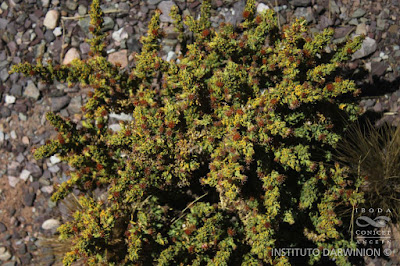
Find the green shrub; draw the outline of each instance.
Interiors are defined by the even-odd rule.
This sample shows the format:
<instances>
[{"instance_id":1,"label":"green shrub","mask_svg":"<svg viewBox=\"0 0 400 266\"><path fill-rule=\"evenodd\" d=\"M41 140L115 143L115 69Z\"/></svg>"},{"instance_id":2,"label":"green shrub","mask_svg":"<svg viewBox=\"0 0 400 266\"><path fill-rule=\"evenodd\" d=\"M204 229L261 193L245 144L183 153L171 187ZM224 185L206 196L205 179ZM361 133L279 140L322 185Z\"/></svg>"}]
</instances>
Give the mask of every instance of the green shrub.
<instances>
[{"instance_id":1,"label":"green shrub","mask_svg":"<svg viewBox=\"0 0 400 266\"><path fill-rule=\"evenodd\" d=\"M36 159L57 154L74 169L68 181L58 185L51 199L58 201L66 197L74 187L82 191L73 219L59 227L60 239L68 239L73 245L64 258L64 264L69 265L78 259L88 264L165 265L232 265L289 264L289 257L272 255L271 249L278 247L311 247L326 248L355 247L343 234L346 227L336 213L337 209L350 208L362 201L362 195L351 181L346 169L333 162L331 152L343 134L341 115L352 121L356 119L359 112L353 96L359 93L354 82L337 76L342 62L349 59L360 46L361 36L338 46L330 44L334 30L328 29L312 37L308 32L304 20L297 20L291 25L278 29L275 15L270 9L259 15L255 14L255 0L249 0L243 13L244 22L237 26L222 23L218 30L211 28L210 15L210 1L203 1L200 20L187 16L183 22L175 7L173 14L182 44L183 57L169 63L159 56L161 32L158 12L150 22L147 37L142 37L143 51L136 56L135 67L128 73L107 61L103 54L102 12L98 0L94 0L91 7L91 57L86 60L75 60L69 65L54 65L50 62L33 65L26 63L14 66L12 71L38 77L47 83L55 80L94 88L83 110L85 119L78 124L51 112L46 117L59 133L57 137L35 151ZM107 127L110 112L132 114L134 121L121 123L121 130L114 132ZM96 199L92 193L95 188L107 189L107 200ZM348 260L344 257L336 257L336 262L342 266ZM193 34L194 41L190 43L185 27ZM153 79L158 79L160 86L153 86ZM310 262L318 261L321 257L310 257Z\"/></svg>"}]
</instances>

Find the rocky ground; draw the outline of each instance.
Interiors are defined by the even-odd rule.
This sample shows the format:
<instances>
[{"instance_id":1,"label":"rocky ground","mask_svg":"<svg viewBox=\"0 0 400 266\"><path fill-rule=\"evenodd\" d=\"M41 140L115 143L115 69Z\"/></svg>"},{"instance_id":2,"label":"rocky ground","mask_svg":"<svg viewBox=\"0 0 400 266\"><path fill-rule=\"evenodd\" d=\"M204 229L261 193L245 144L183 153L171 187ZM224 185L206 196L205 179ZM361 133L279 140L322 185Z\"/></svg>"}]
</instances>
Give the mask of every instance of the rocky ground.
<instances>
[{"instance_id":1,"label":"rocky ground","mask_svg":"<svg viewBox=\"0 0 400 266\"><path fill-rule=\"evenodd\" d=\"M66 181L68 166L61 163L57 157L38 161L33 158L30 150L56 133L45 120L45 113L51 110L77 121L81 119L79 110L86 99L86 92L78 87L69 88L63 84L45 85L36 80L8 73L11 65L25 61L34 62L36 58L51 59L60 63L68 63L74 58L84 58L88 57L89 45L83 42L88 34L89 19L87 15L89 2L85 0L25 0L5 0L0 3L0 191L0 265L51 265L55 257L41 238L51 237L62 219L68 217L68 208L64 205L57 206L49 199L53 190L52 183ZM259 1L257 9L273 8L279 12L279 21L281 25L301 16L305 17L315 33L327 27L335 27L335 41L339 42L351 34L363 34L367 36L362 48L348 65L364 93L361 103L365 111L372 111L383 117L380 121L387 121L400 125L400 18L400 2L396 0L277 0L273 1ZM171 20L167 15L172 5L176 3L184 14L198 14L201 1L191 0L178 0L172 1L150 0L143 1L105 0L102 7L106 14L104 26L108 33L106 50L110 61L121 62L123 67L130 66L133 53L140 51L139 37L145 34L149 19L157 8L164 12L161 17L167 38L163 42L163 53L166 59L175 58L178 51L176 34L170 24ZM229 1L217 0L213 2L214 11L212 20L215 27L223 20L233 23L241 21L245 1ZM115 116L115 121L127 118ZM380 262L370 261L371 266Z\"/></svg>"}]
</instances>

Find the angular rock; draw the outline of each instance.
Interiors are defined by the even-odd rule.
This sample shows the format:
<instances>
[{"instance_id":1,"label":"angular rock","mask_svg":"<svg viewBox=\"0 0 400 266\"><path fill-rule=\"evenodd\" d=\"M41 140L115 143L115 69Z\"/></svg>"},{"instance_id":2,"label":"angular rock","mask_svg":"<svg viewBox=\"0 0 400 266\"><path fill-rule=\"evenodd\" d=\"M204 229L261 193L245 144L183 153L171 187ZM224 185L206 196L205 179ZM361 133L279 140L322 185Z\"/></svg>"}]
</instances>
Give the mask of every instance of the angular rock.
<instances>
[{"instance_id":1,"label":"angular rock","mask_svg":"<svg viewBox=\"0 0 400 266\"><path fill-rule=\"evenodd\" d=\"M112 33L112 37L115 41L120 42L128 38L128 33L124 30L126 29L123 28L119 29L119 30Z\"/></svg>"},{"instance_id":2,"label":"angular rock","mask_svg":"<svg viewBox=\"0 0 400 266\"><path fill-rule=\"evenodd\" d=\"M48 29L54 30L57 25L59 18L59 12L56 10L51 10L47 12L43 22L43 25Z\"/></svg>"},{"instance_id":3,"label":"angular rock","mask_svg":"<svg viewBox=\"0 0 400 266\"><path fill-rule=\"evenodd\" d=\"M64 57L63 62L64 65L69 64L73 61L72 60L76 59L80 59L80 55L78 50L75 48L70 48L67 52Z\"/></svg>"},{"instance_id":4,"label":"angular rock","mask_svg":"<svg viewBox=\"0 0 400 266\"><path fill-rule=\"evenodd\" d=\"M369 37L366 37L363 42L361 48L353 54L352 59L353 60L359 59L367 56L375 52L377 48L377 44L375 40Z\"/></svg>"},{"instance_id":5,"label":"angular rock","mask_svg":"<svg viewBox=\"0 0 400 266\"><path fill-rule=\"evenodd\" d=\"M359 9L355 10L351 16L353 18L358 18L363 17L366 13L367 12L363 9L361 8L357 8Z\"/></svg>"},{"instance_id":6,"label":"angular rock","mask_svg":"<svg viewBox=\"0 0 400 266\"><path fill-rule=\"evenodd\" d=\"M308 8L303 7L299 7L295 9L294 16L298 18L304 17L308 24L309 23L316 21L311 7L306 7Z\"/></svg>"},{"instance_id":7,"label":"angular rock","mask_svg":"<svg viewBox=\"0 0 400 266\"><path fill-rule=\"evenodd\" d=\"M121 64L121 68L125 68L128 64L128 60L127 53L128 52L125 48L124 50L120 50L120 51L109 54L108 59L108 61L114 64L118 64L117 63Z\"/></svg>"},{"instance_id":8,"label":"angular rock","mask_svg":"<svg viewBox=\"0 0 400 266\"><path fill-rule=\"evenodd\" d=\"M19 178L18 178L14 176L8 176L8 181L10 186L14 188L17 184L19 182Z\"/></svg>"},{"instance_id":9,"label":"angular rock","mask_svg":"<svg viewBox=\"0 0 400 266\"><path fill-rule=\"evenodd\" d=\"M160 21L163 22L167 22L172 23L173 21L173 19L169 16L171 9L175 4L173 1L163 1L158 4L158 9L160 9L162 13L160 16Z\"/></svg>"},{"instance_id":10,"label":"angular rock","mask_svg":"<svg viewBox=\"0 0 400 266\"><path fill-rule=\"evenodd\" d=\"M69 96L64 96L60 97L57 97L51 98L51 103L52 111L57 112L66 107L69 103L71 99Z\"/></svg>"},{"instance_id":11,"label":"angular rock","mask_svg":"<svg viewBox=\"0 0 400 266\"><path fill-rule=\"evenodd\" d=\"M33 205L34 201L36 197L36 193L32 192L33 193L24 193L23 200L24 205L28 207L34 206Z\"/></svg>"},{"instance_id":12,"label":"angular rock","mask_svg":"<svg viewBox=\"0 0 400 266\"><path fill-rule=\"evenodd\" d=\"M380 61L382 62L372 62L371 65L371 72L372 76L377 76L379 77L383 75L386 71L388 67L389 66L387 62Z\"/></svg>"},{"instance_id":13,"label":"angular rock","mask_svg":"<svg viewBox=\"0 0 400 266\"><path fill-rule=\"evenodd\" d=\"M34 83L30 80L29 80L23 94L24 96L29 97L35 100L39 100L38 99L40 95L40 92Z\"/></svg>"},{"instance_id":14,"label":"angular rock","mask_svg":"<svg viewBox=\"0 0 400 266\"><path fill-rule=\"evenodd\" d=\"M366 24L365 23L361 23L357 25L356 30L356 34L359 35L367 35L368 31L367 30Z\"/></svg>"},{"instance_id":15,"label":"angular rock","mask_svg":"<svg viewBox=\"0 0 400 266\"><path fill-rule=\"evenodd\" d=\"M11 95L6 95L5 98L5 103L8 104L14 104L16 100L16 97L15 97Z\"/></svg>"},{"instance_id":16,"label":"angular rock","mask_svg":"<svg viewBox=\"0 0 400 266\"><path fill-rule=\"evenodd\" d=\"M19 177L24 181L25 181L29 178L31 174L28 170L24 169L21 173Z\"/></svg>"},{"instance_id":17,"label":"angular rock","mask_svg":"<svg viewBox=\"0 0 400 266\"><path fill-rule=\"evenodd\" d=\"M7 106L4 106L0 107L0 117L5 118L9 117L11 115L11 111Z\"/></svg>"},{"instance_id":18,"label":"angular rock","mask_svg":"<svg viewBox=\"0 0 400 266\"><path fill-rule=\"evenodd\" d=\"M7 231L7 227L1 222L0 223L0 233L2 233L6 231Z\"/></svg>"},{"instance_id":19,"label":"angular rock","mask_svg":"<svg viewBox=\"0 0 400 266\"><path fill-rule=\"evenodd\" d=\"M12 256L10 252L4 247L0 247L0 260L2 261L6 261L10 259L11 259Z\"/></svg>"},{"instance_id":20,"label":"angular rock","mask_svg":"<svg viewBox=\"0 0 400 266\"><path fill-rule=\"evenodd\" d=\"M27 162L25 166L25 167L31 174L33 178L39 178L42 174L42 170L37 164L29 162Z\"/></svg>"}]
</instances>

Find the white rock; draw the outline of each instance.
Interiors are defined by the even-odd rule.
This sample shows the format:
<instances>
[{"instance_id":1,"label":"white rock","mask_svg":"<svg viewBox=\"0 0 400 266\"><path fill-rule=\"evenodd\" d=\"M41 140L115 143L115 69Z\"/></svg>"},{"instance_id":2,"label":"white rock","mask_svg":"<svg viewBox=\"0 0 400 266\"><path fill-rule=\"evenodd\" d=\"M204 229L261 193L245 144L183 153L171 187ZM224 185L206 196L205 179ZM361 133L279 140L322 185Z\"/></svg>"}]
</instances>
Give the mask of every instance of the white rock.
<instances>
[{"instance_id":1,"label":"white rock","mask_svg":"<svg viewBox=\"0 0 400 266\"><path fill-rule=\"evenodd\" d=\"M59 18L59 12L56 10L51 10L47 12L43 22L43 25L47 28L53 30L57 25Z\"/></svg>"},{"instance_id":2,"label":"white rock","mask_svg":"<svg viewBox=\"0 0 400 266\"><path fill-rule=\"evenodd\" d=\"M42 0L42 6L47 8L49 6L50 0Z\"/></svg>"},{"instance_id":3,"label":"white rock","mask_svg":"<svg viewBox=\"0 0 400 266\"><path fill-rule=\"evenodd\" d=\"M28 81L25 89L23 95L27 97L34 98L32 99L37 100L39 98L40 94L40 92L36 86L32 81Z\"/></svg>"},{"instance_id":4,"label":"white rock","mask_svg":"<svg viewBox=\"0 0 400 266\"><path fill-rule=\"evenodd\" d=\"M128 33L124 30L126 29L123 28L119 29L119 30L112 33L112 37L115 41L120 42L128 38Z\"/></svg>"},{"instance_id":5,"label":"white rock","mask_svg":"<svg viewBox=\"0 0 400 266\"><path fill-rule=\"evenodd\" d=\"M3 142L4 141L4 137L5 137L3 132L1 130L0 132L0 142Z\"/></svg>"},{"instance_id":6,"label":"white rock","mask_svg":"<svg viewBox=\"0 0 400 266\"><path fill-rule=\"evenodd\" d=\"M262 3L259 3L257 7L257 13L261 13L265 11L266 10L270 9L268 6Z\"/></svg>"},{"instance_id":7,"label":"white rock","mask_svg":"<svg viewBox=\"0 0 400 266\"><path fill-rule=\"evenodd\" d=\"M78 50L75 48L70 48L67 52L64 57L63 63L64 65L69 64L75 59L80 59L80 55Z\"/></svg>"},{"instance_id":8,"label":"white rock","mask_svg":"<svg viewBox=\"0 0 400 266\"><path fill-rule=\"evenodd\" d=\"M112 124L108 126L110 127L109 128L115 132L122 130L121 129L121 128L120 124Z\"/></svg>"},{"instance_id":9,"label":"white rock","mask_svg":"<svg viewBox=\"0 0 400 266\"><path fill-rule=\"evenodd\" d=\"M54 190L53 186L49 185L50 186L43 186L41 189L42 192L46 193L51 194Z\"/></svg>"},{"instance_id":10,"label":"white rock","mask_svg":"<svg viewBox=\"0 0 400 266\"><path fill-rule=\"evenodd\" d=\"M53 30L53 34L57 37L62 35L62 28L61 27L57 27Z\"/></svg>"},{"instance_id":11,"label":"white rock","mask_svg":"<svg viewBox=\"0 0 400 266\"><path fill-rule=\"evenodd\" d=\"M54 219L49 219L45 221L44 221L41 227L43 228L41 229L48 230L52 230L56 229L60 226L60 222L58 220Z\"/></svg>"},{"instance_id":12,"label":"white rock","mask_svg":"<svg viewBox=\"0 0 400 266\"><path fill-rule=\"evenodd\" d=\"M28 170L24 169L21 173L19 177L21 179L24 181L26 181L29 177L31 173Z\"/></svg>"},{"instance_id":13,"label":"white rock","mask_svg":"<svg viewBox=\"0 0 400 266\"><path fill-rule=\"evenodd\" d=\"M14 188L19 181L19 178L12 176L8 176L9 185Z\"/></svg>"},{"instance_id":14,"label":"white rock","mask_svg":"<svg viewBox=\"0 0 400 266\"><path fill-rule=\"evenodd\" d=\"M12 256L8 250L4 247L0 247L0 260L2 261L6 261L10 259L11 259Z\"/></svg>"},{"instance_id":15,"label":"white rock","mask_svg":"<svg viewBox=\"0 0 400 266\"><path fill-rule=\"evenodd\" d=\"M17 139L17 135L15 131L16 130L12 130L10 133L11 138L13 139Z\"/></svg>"},{"instance_id":16,"label":"white rock","mask_svg":"<svg viewBox=\"0 0 400 266\"><path fill-rule=\"evenodd\" d=\"M133 119L132 115L127 114L123 113L118 114L114 113L110 113L109 117L114 118L118 120L130 121L134 120Z\"/></svg>"},{"instance_id":17,"label":"white rock","mask_svg":"<svg viewBox=\"0 0 400 266\"><path fill-rule=\"evenodd\" d=\"M166 61L170 61L176 59L177 57L176 53L172 51L169 51L167 57Z\"/></svg>"},{"instance_id":18,"label":"white rock","mask_svg":"<svg viewBox=\"0 0 400 266\"><path fill-rule=\"evenodd\" d=\"M11 104L15 103L16 99L16 97L11 95L6 95L5 98L5 103L10 104Z\"/></svg>"},{"instance_id":19,"label":"white rock","mask_svg":"<svg viewBox=\"0 0 400 266\"><path fill-rule=\"evenodd\" d=\"M60 162L61 162L61 160L58 156L57 158L57 155L54 155L50 157L50 161L52 165L56 164Z\"/></svg>"}]
</instances>

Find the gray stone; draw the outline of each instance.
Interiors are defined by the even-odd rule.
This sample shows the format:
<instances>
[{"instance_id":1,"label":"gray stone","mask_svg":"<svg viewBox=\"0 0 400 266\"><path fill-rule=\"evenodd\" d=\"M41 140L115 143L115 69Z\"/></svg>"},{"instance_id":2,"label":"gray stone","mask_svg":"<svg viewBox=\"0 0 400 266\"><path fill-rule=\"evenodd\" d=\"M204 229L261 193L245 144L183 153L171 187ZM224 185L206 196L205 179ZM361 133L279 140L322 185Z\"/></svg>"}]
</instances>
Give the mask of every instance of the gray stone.
<instances>
[{"instance_id":1,"label":"gray stone","mask_svg":"<svg viewBox=\"0 0 400 266\"><path fill-rule=\"evenodd\" d=\"M89 34L90 18L91 17L86 17L84 18L79 20L78 23L78 24L85 33L87 35Z\"/></svg>"},{"instance_id":2,"label":"gray stone","mask_svg":"<svg viewBox=\"0 0 400 266\"><path fill-rule=\"evenodd\" d=\"M387 62L382 61L380 62L372 62L371 65L371 72L372 76L377 76L379 77L383 75L386 71L388 67L389 66Z\"/></svg>"},{"instance_id":3,"label":"gray stone","mask_svg":"<svg viewBox=\"0 0 400 266\"><path fill-rule=\"evenodd\" d=\"M81 96L77 96L72 98L68 106L68 111L73 114L80 113L81 111L82 104L81 101Z\"/></svg>"},{"instance_id":4,"label":"gray stone","mask_svg":"<svg viewBox=\"0 0 400 266\"><path fill-rule=\"evenodd\" d=\"M0 233L2 233L6 231L7 231L7 227L1 222L0 223Z\"/></svg>"},{"instance_id":5,"label":"gray stone","mask_svg":"<svg viewBox=\"0 0 400 266\"><path fill-rule=\"evenodd\" d=\"M55 39L55 37L52 30L46 30L45 34L44 35L45 40L49 43L50 42L54 41Z\"/></svg>"},{"instance_id":6,"label":"gray stone","mask_svg":"<svg viewBox=\"0 0 400 266\"><path fill-rule=\"evenodd\" d=\"M15 96L22 96L22 86L20 84L14 83L13 84L11 88L10 93L11 94Z\"/></svg>"},{"instance_id":7,"label":"gray stone","mask_svg":"<svg viewBox=\"0 0 400 266\"><path fill-rule=\"evenodd\" d=\"M10 259L11 259L12 256L10 252L4 247L0 247L0 260L2 261L6 261Z\"/></svg>"},{"instance_id":8,"label":"gray stone","mask_svg":"<svg viewBox=\"0 0 400 266\"><path fill-rule=\"evenodd\" d=\"M310 0L289 0L289 3L296 7L305 7L310 6L312 1Z\"/></svg>"},{"instance_id":9,"label":"gray stone","mask_svg":"<svg viewBox=\"0 0 400 266\"><path fill-rule=\"evenodd\" d=\"M24 205L28 207L34 206L33 205L33 204L35 200L36 197L36 193L32 192L33 193L24 193L23 200Z\"/></svg>"},{"instance_id":10,"label":"gray stone","mask_svg":"<svg viewBox=\"0 0 400 266\"><path fill-rule=\"evenodd\" d=\"M37 101L40 96L40 92L34 83L30 80L29 80L23 94L25 96L33 99Z\"/></svg>"},{"instance_id":11,"label":"gray stone","mask_svg":"<svg viewBox=\"0 0 400 266\"><path fill-rule=\"evenodd\" d=\"M149 0L146 2L150 5L156 5L162 1L160 0Z\"/></svg>"},{"instance_id":12,"label":"gray stone","mask_svg":"<svg viewBox=\"0 0 400 266\"><path fill-rule=\"evenodd\" d=\"M173 19L169 16L171 8L176 4L172 1L163 1L158 4L158 9L160 9L162 13L160 16L160 21L163 22L167 22L172 23L173 21Z\"/></svg>"},{"instance_id":13,"label":"gray stone","mask_svg":"<svg viewBox=\"0 0 400 266\"><path fill-rule=\"evenodd\" d=\"M104 17L103 28L103 32L110 30L112 30L113 29L115 24L112 18L110 17Z\"/></svg>"},{"instance_id":14,"label":"gray stone","mask_svg":"<svg viewBox=\"0 0 400 266\"><path fill-rule=\"evenodd\" d=\"M338 14L340 14L340 9L336 2L336 0L329 0L329 2L330 12Z\"/></svg>"},{"instance_id":15,"label":"gray stone","mask_svg":"<svg viewBox=\"0 0 400 266\"><path fill-rule=\"evenodd\" d=\"M9 174L8 179L9 185L14 188L16 186L20 179L14 176L10 176Z\"/></svg>"},{"instance_id":16,"label":"gray stone","mask_svg":"<svg viewBox=\"0 0 400 266\"><path fill-rule=\"evenodd\" d=\"M8 24L9 24L9 20L3 19L5 18L0 18L0 30L5 30Z\"/></svg>"},{"instance_id":17,"label":"gray stone","mask_svg":"<svg viewBox=\"0 0 400 266\"><path fill-rule=\"evenodd\" d=\"M128 33L124 30L126 29L123 28L119 29L119 30L112 33L112 37L115 41L120 42L128 38Z\"/></svg>"},{"instance_id":18,"label":"gray stone","mask_svg":"<svg viewBox=\"0 0 400 266\"><path fill-rule=\"evenodd\" d=\"M351 16L353 18L358 18L363 17L366 13L367 12L363 9L361 8L357 8L359 9L355 10Z\"/></svg>"},{"instance_id":19,"label":"gray stone","mask_svg":"<svg viewBox=\"0 0 400 266\"><path fill-rule=\"evenodd\" d=\"M9 117L11 114L11 110L7 107L6 106L2 106L1 108L0 106L0 117L5 118Z\"/></svg>"},{"instance_id":20,"label":"gray stone","mask_svg":"<svg viewBox=\"0 0 400 266\"><path fill-rule=\"evenodd\" d=\"M78 10L78 14L81 16L86 15L87 11L87 7L83 5L79 5Z\"/></svg>"},{"instance_id":21,"label":"gray stone","mask_svg":"<svg viewBox=\"0 0 400 266\"><path fill-rule=\"evenodd\" d=\"M299 7L295 9L294 16L298 18L304 17L305 20L309 23L316 21L311 7L306 7L308 8L303 7Z\"/></svg>"},{"instance_id":22,"label":"gray stone","mask_svg":"<svg viewBox=\"0 0 400 266\"><path fill-rule=\"evenodd\" d=\"M353 60L359 59L367 56L375 52L377 48L377 44L375 40L369 37L366 37L363 42L361 48L353 54L352 59Z\"/></svg>"},{"instance_id":23,"label":"gray stone","mask_svg":"<svg viewBox=\"0 0 400 266\"><path fill-rule=\"evenodd\" d=\"M66 2L66 6L69 10L73 11L77 9L78 5L78 3L76 1L72 0L67 0Z\"/></svg>"},{"instance_id":24,"label":"gray stone","mask_svg":"<svg viewBox=\"0 0 400 266\"><path fill-rule=\"evenodd\" d=\"M357 25L356 32L357 35L367 35L368 31L367 30L366 25L365 23L361 23Z\"/></svg>"},{"instance_id":25,"label":"gray stone","mask_svg":"<svg viewBox=\"0 0 400 266\"><path fill-rule=\"evenodd\" d=\"M5 68L1 70L0 73L0 77L1 81L5 82L9 77L8 70L9 69Z\"/></svg>"},{"instance_id":26,"label":"gray stone","mask_svg":"<svg viewBox=\"0 0 400 266\"><path fill-rule=\"evenodd\" d=\"M37 164L29 162L27 162L25 167L31 174L33 178L38 178L42 176L42 170Z\"/></svg>"},{"instance_id":27,"label":"gray stone","mask_svg":"<svg viewBox=\"0 0 400 266\"><path fill-rule=\"evenodd\" d=\"M64 96L60 97L57 97L51 98L51 103L52 111L57 112L66 107L69 103L71 99L69 96Z\"/></svg>"}]
</instances>

